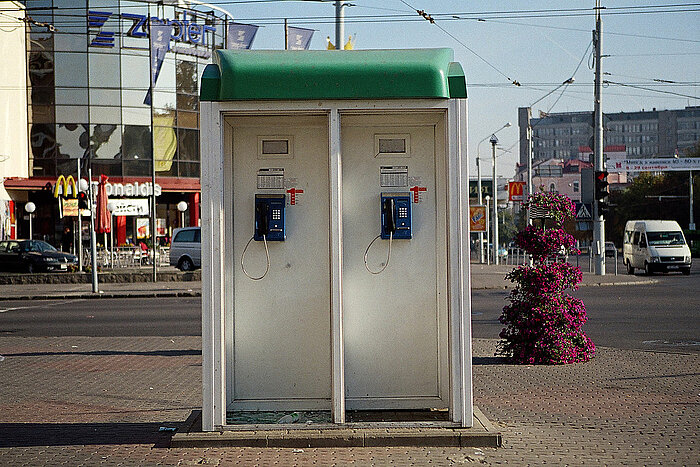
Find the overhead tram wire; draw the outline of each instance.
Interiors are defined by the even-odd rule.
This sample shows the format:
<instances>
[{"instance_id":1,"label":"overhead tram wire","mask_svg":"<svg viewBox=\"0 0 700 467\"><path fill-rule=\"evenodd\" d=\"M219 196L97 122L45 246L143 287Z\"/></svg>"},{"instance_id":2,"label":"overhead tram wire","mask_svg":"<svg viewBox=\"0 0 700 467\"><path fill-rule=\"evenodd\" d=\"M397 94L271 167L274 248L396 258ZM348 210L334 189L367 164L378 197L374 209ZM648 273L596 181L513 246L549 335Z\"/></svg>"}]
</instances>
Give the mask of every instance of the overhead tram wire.
<instances>
[{"instance_id":1,"label":"overhead tram wire","mask_svg":"<svg viewBox=\"0 0 700 467\"><path fill-rule=\"evenodd\" d=\"M399 0L404 4L411 9L416 11L416 13L436 26L442 31L461 45L466 49L493 69L508 80L512 84L516 86L520 86L520 83L516 80L511 78L497 67L468 46L462 41L441 26L429 15L422 10L416 9L404 0Z\"/></svg>"},{"instance_id":2,"label":"overhead tram wire","mask_svg":"<svg viewBox=\"0 0 700 467\"><path fill-rule=\"evenodd\" d=\"M660 93L669 95L692 99L700 99L700 96L694 96L657 89L649 88L628 84L611 81L607 80L603 80L603 84L611 85L615 85L624 87L628 87L647 91L652 92Z\"/></svg>"}]
</instances>

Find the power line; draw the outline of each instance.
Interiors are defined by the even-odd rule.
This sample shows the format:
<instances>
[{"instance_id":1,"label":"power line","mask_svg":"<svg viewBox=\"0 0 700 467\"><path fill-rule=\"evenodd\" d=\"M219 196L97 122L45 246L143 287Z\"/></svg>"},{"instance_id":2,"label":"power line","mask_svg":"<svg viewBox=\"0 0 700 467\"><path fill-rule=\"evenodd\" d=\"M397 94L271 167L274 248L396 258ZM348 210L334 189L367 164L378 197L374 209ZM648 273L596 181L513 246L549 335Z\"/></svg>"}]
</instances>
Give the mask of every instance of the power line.
<instances>
[{"instance_id":1,"label":"power line","mask_svg":"<svg viewBox=\"0 0 700 467\"><path fill-rule=\"evenodd\" d=\"M638 89L653 92L683 97L693 99L700 99L700 97L683 94L667 91L639 86L611 81L607 80L603 80L603 84L609 84Z\"/></svg>"}]
</instances>

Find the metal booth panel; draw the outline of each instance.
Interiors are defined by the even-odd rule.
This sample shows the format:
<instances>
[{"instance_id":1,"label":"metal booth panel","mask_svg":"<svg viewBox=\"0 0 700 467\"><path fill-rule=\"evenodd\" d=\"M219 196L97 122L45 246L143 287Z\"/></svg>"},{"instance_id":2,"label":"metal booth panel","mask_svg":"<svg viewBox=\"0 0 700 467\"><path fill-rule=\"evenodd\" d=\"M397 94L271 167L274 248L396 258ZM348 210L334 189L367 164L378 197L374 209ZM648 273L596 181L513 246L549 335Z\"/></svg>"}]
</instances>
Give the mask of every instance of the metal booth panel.
<instances>
[{"instance_id":1,"label":"metal booth panel","mask_svg":"<svg viewBox=\"0 0 700 467\"><path fill-rule=\"evenodd\" d=\"M343 258L343 282L342 286L345 359L345 394L347 409L446 408L449 402L449 357L448 336L445 148L446 144L445 112L413 112L361 115L341 114ZM388 194L409 194L410 208L406 205L404 196L399 198L399 209L410 212L411 239L392 239L390 263L381 273L373 274L367 270L363 256L369 244L380 232L381 196ZM386 262L389 240L378 239L367 253L367 266L376 273Z\"/></svg>"},{"instance_id":2,"label":"metal booth panel","mask_svg":"<svg viewBox=\"0 0 700 467\"><path fill-rule=\"evenodd\" d=\"M328 162L329 158L328 115L297 115L281 116L231 116L226 118L233 129L233 263L233 292L232 335L227 344L233 347L227 369L233 387L226 405L233 410L286 410L329 409L331 393L329 224L329 199ZM254 280L243 273L241 259L247 244L243 265L251 277L259 277L267 269L264 241L249 241L254 234L256 196L272 201L274 215L270 216L269 271L261 280ZM280 195L284 195L284 208L280 209Z\"/></svg>"}]
</instances>

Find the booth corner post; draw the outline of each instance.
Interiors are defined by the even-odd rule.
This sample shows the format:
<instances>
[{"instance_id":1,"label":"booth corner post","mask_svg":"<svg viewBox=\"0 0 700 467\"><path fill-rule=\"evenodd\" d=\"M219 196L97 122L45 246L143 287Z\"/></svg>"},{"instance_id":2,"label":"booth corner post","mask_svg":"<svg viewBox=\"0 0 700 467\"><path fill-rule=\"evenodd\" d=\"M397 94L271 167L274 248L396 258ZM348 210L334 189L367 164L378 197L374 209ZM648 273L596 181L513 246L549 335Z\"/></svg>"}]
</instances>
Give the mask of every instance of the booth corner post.
<instances>
[{"instance_id":1,"label":"booth corner post","mask_svg":"<svg viewBox=\"0 0 700 467\"><path fill-rule=\"evenodd\" d=\"M268 411L328 412L328 422L346 423L345 410L425 410L444 407L455 426L473 426L470 312L466 79L450 48L329 53L325 51L215 51L215 63L205 68L200 89L201 153L211 155L202 161L202 286L203 430L226 429L236 413ZM404 69L406 78L399 85L387 79L387 70ZM406 360L406 368L391 364L397 357ZM412 282L429 283L431 287L405 287ZM415 303L432 303L427 313ZM367 365L369 355L378 364ZM311 91L307 82L319 83Z\"/></svg>"}]
</instances>

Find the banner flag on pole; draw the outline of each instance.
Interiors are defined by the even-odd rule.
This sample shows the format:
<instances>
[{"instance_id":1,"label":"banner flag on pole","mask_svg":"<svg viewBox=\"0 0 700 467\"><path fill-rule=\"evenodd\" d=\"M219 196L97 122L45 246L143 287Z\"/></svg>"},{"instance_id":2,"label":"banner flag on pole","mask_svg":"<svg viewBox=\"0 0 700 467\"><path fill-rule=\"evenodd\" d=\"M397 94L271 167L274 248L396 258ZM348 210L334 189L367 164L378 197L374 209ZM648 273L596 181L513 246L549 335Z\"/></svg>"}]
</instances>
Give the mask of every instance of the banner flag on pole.
<instances>
[{"instance_id":1,"label":"banner flag on pole","mask_svg":"<svg viewBox=\"0 0 700 467\"><path fill-rule=\"evenodd\" d=\"M149 26L150 62L150 75L151 85L144 101L144 105L150 105L152 97L152 89L154 88L167 52L170 50L170 42L172 30L172 25L160 24L154 24L150 21Z\"/></svg>"},{"instance_id":2,"label":"banner flag on pole","mask_svg":"<svg viewBox=\"0 0 700 467\"><path fill-rule=\"evenodd\" d=\"M314 31L313 29L309 29L289 26L287 29L288 33L288 39L287 50L308 50L309 48Z\"/></svg>"},{"instance_id":3,"label":"banner flag on pole","mask_svg":"<svg viewBox=\"0 0 700 467\"><path fill-rule=\"evenodd\" d=\"M229 23L227 33L227 49L250 49L259 26L254 25L237 23Z\"/></svg>"}]
</instances>

